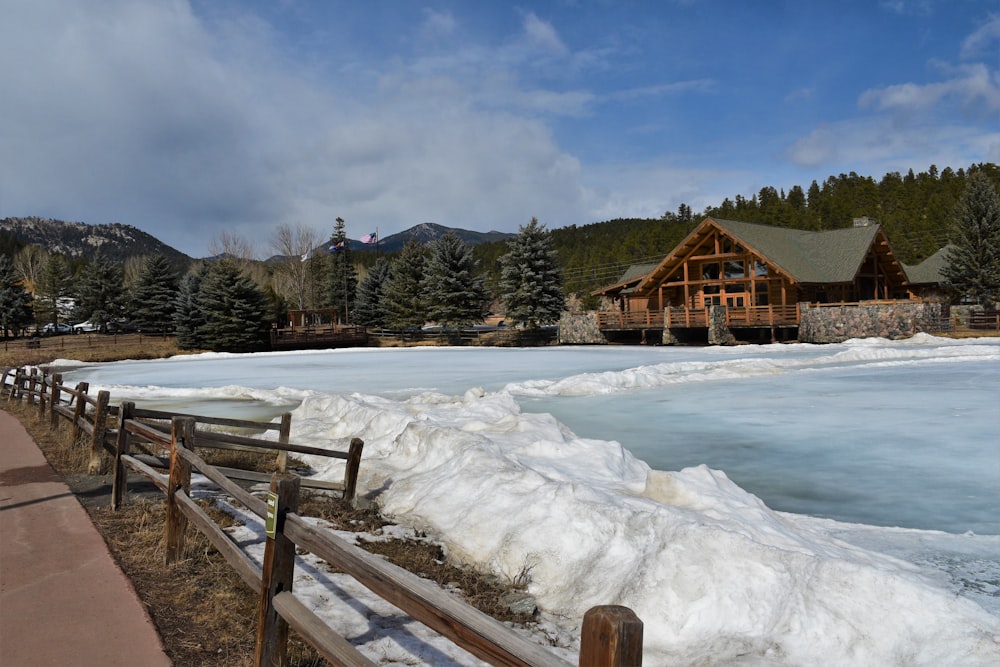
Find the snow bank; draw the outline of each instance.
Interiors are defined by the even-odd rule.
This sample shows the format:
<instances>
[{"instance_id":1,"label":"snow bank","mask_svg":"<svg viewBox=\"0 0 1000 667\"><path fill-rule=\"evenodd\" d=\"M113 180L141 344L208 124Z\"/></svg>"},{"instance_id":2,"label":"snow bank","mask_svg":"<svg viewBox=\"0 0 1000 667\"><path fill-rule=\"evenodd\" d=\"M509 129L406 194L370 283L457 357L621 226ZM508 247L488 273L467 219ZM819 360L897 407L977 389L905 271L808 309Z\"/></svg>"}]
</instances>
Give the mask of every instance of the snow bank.
<instances>
[{"instance_id":1,"label":"snow bank","mask_svg":"<svg viewBox=\"0 0 1000 667\"><path fill-rule=\"evenodd\" d=\"M648 664L678 663L986 665L1000 662L1000 621L970 600L960 598L912 564L838 540L824 525L773 512L718 471L701 467L675 472L654 471L614 442L578 438L549 415L522 414L511 393L470 390L461 398L429 393L401 402L361 394L308 396L295 412L293 440L309 442L358 435L366 441L360 492L376 495L384 511L440 538L455 559L488 567L505 577L531 573L530 591L545 610L575 625L590 606L619 603L631 607L645 623L645 653ZM337 464L315 459L321 477L342 475Z\"/></svg>"}]
</instances>

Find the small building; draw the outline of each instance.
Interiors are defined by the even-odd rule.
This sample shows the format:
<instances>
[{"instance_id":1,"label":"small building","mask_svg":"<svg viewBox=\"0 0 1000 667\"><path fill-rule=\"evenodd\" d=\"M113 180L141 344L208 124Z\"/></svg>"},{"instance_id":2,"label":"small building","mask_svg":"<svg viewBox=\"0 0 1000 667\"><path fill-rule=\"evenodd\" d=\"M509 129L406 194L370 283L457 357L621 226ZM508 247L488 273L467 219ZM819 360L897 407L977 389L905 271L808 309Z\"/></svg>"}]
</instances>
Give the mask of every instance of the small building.
<instances>
[{"instance_id":1,"label":"small building","mask_svg":"<svg viewBox=\"0 0 1000 667\"><path fill-rule=\"evenodd\" d=\"M906 268L898 260L881 226L867 218L857 220L854 227L827 231L805 231L708 217L656 266L638 265L615 283L592 293L615 307L598 314L601 332L643 330L643 341L648 330L661 329L669 336L699 331L717 332L743 328L768 330L771 338L794 336L802 318L800 304L856 304L860 302L919 301L937 287L940 267L933 262L910 268L920 282L911 281Z\"/></svg>"}]
</instances>

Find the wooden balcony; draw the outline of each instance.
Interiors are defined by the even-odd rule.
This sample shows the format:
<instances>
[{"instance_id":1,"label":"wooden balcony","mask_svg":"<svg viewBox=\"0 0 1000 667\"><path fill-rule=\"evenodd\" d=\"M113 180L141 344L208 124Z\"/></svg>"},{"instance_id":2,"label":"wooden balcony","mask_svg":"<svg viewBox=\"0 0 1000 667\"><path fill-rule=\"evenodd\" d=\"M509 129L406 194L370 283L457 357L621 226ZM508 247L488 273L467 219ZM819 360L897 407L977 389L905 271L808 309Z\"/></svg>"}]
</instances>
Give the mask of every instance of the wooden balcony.
<instances>
[{"instance_id":1,"label":"wooden balcony","mask_svg":"<svg viewBox=\"0 0 1000 667\"><path fill-rule=\"evenodd\" d=\"M597 315L599 328L603 330L628 330L651 329L664 329L664 311L642 310L640 311L599 311Z\"/></svg>"},{"instance_id":2,"label":"wooden balcony","mask_svg":"<svg viewBox=\"0 0 1000 667\"><path fill-rule=\"evenodd\" d=\"M728 327L760 327L783 326L797 326L801 320L798 304L791 305L763 306L740 308L730 307L726 309L726 323Z\"/></svg>"},{"instance_id":3,"label":"wooden balcony","mask_svg":"<svg viewBox=\"0 0 1000 667\"><path fill-rule=\"evenodd\" d=\"M709 308L670 307L664 310L624 311L602 311L597 313L599 328L603 330L628 330L690 328L708 328L709 316ZM800 319L799 308L797 304L781 306L729 307L725 309L727 327L781 327L798 326Z\"/></svg>"}]
</instances>

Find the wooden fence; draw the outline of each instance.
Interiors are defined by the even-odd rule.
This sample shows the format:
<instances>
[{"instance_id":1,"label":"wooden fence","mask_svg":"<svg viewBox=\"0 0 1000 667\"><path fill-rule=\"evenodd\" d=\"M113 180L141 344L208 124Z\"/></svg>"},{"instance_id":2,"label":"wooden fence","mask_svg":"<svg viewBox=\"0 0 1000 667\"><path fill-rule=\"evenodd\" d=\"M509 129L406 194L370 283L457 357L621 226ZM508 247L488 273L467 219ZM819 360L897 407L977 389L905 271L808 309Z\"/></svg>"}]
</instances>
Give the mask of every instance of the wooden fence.
<instances>
[{"instance_id":1,"label":"wooden fence","mask_svg":"<svg viewBox=\"0 0 1000 667\"><path fill-rule=\"evenodd\" d=\"M288 423L266 424L137 409L132 402L110 407L107 391L90 397L86 383L67 389L58 375L46 376L35 369L6 369L0 379L0 398L38 403L41 420L48 405L50 422L56 428L60 416L73 422L74 437L88 436L92 468L103 450L114 456L113 508L119 507L125 498L126 468L137 471L152 481L166 496L165 545L168 565L181 557L189 523L203 533L245 582L259 595L255 666L286 665L287 635L292 628L333 665L358 666L375 664L337 634L295 595L292 588L296 550L308 551L475 656L493 665L569 666L550 651L429 582L338 537L335 533L309 525L297 512L299 488L310 483L288 472L271 475L268 501L257 498L233 481L242 471L211 466L195 452L196 447L219 447L339 456L348 460L343 487L345 498L353 498L363 442L353 438L346 453L287 443ZM642 623L629 608L611 605L592 608L583 619L579 665L590 667L640 666L642 662ZM267 535L263 564L261 568L189 497L192 472L201 473L236 501L265 521ZM279 442L198 429L199 424L279 429ZM144 446L145 454L134 453L133 446ZM167 458L148 452L169 451ZM117 417L116 428L106 425Z\"/></svg>"}]
</instances>

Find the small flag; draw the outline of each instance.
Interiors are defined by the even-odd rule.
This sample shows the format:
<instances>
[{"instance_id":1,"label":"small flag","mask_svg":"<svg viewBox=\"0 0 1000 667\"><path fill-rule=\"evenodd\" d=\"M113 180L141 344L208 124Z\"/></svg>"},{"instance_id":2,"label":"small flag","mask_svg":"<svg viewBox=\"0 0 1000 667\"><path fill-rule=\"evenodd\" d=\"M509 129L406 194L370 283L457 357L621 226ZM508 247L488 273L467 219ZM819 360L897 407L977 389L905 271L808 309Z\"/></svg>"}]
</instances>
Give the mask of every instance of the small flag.
<instances>
[{"instance_id":1,"label":"small flag","mask_svg":"<svg viewBox=\"0 0 1000 667\"><path fill-rule=\"evenodd\" d=\"M364 236L360 239L361 243L366 244L373 244L377 242L377 233L373 232Z\"/></svg>"},{"instance_id":2,"label":"small flag","mask_svg":"<svg viewBox=\"0 0 1000 667\"><path fill-rule=\"evenodd\" d=\"M342 240L331 246L327 249L331 253L335 253L339 252L344 249L345 244L346 243Z\"/></svg>"}]
</instances>

